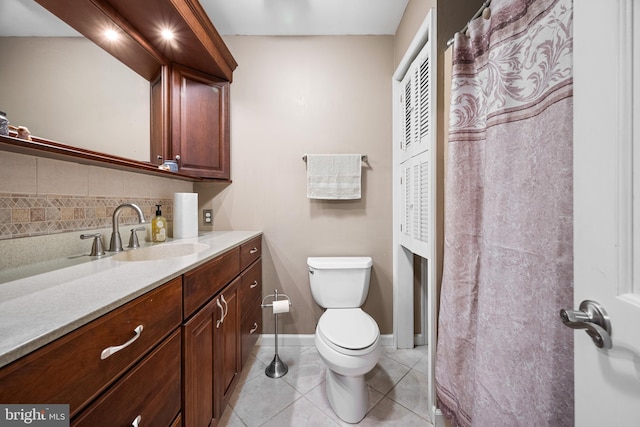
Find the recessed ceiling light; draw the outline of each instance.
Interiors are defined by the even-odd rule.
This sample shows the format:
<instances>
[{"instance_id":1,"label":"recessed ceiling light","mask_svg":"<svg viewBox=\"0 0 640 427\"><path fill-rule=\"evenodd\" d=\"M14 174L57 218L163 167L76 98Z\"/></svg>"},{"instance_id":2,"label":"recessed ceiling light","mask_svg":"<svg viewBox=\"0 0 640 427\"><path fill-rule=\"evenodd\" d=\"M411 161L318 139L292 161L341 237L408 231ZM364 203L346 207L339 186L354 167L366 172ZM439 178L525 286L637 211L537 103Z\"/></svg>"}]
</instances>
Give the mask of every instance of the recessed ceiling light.
<instances>
[{"instance_id":1,"label":"recessed ceiling light","mask_svg":"<svg viewBox=\"0 0 640 427\"><path fill-rule=\"evenodd\" d=\"M174 35L172 31L168 29L163 29L161 32L162 37L166 40L172 40L174 37Z\"/></svg>"},{"instance_id":2,"label":"recessed ceiling light","mask_svg":"<svg viewBox=\"0 0 640 427\"><path fill-rule=\"evenodd\" d=\"M114 41L118 39L118 33L113 29L108 29L106 30L105 30L104 34L107 39L111 41Z\"/></svg>"}]
</instances>

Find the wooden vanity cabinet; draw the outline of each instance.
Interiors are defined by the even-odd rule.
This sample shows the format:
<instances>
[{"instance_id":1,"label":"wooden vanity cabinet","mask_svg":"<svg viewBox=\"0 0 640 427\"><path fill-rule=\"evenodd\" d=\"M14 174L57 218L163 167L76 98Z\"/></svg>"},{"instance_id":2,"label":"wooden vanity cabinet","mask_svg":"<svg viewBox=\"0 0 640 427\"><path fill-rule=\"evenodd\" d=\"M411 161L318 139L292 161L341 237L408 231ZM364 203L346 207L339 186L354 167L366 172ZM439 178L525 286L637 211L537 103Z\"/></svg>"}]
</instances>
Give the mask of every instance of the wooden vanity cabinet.
<instances>
[{"instance_id":1,"label":"wooden vanity cabinet","mask_svg":"<svg viewBox=\"0 0 640 427\"><path fill-rule=\"evenodd\" d=\"M241 344L240 348L241 356L241 364L242 368L246 364L252 350L262 332L262 310L261 306L262 298L262 266L261 257L262 253L261 240L261 236L244 243L240 247L240 264L243 269L241 277L240 290L241 321L240 330Z\"/></svg>"},{"instance_id":2,"label":"wooden vanity cabinet","mask_svg":"<svg viewBox=\"0 0 640 427\"><path fill-rule=\"evenodd\" d=\"M150 390L162 391L155 401L139 401L136 408L142 412L155 413L155 406L164 406L167 423L154 425L168 425L178 414L180 407L180 395L175 393L180 387L180 354L175 351L175 342L166 337L173 332L172 337L179 336L179 327L182 317L181 303L182 293L182 278L178 278L124 305L7 366L0 369L0 402L5 404L14 403L69 404L73 424L78 413L85 408L94 408L93 400L109 389L108 394L121 396L113 390L122 390L123 380L118 379L129 372L137 371L134 390L125 378L125 388L127 397ZM172 361L166 364L167 371L161 376L144 374L153 372L139 367L155 364L158 358ZM170 341L174 344L157 356L147 354L154 348L163 348ZM129 343L116 352L113 347Z\"/></svg>"},{"instance_id":3,"label":"wooden vanity cabinet","mask_svg":"<svg viewBox=\"0 0 640 427\"><path fill-rule=\"evenodd\" d=\"M211 427L217 424L235 388L242 368L261 330L260 302L262 289L261 235L224 253L18 360L0 369L0 403L70 404L71 425L75 427L131 425L167 427ZM125 344L120 350L104 352L107 348Z\"/></svg>"},{"instance_id":4,"label":"wooden vanity cabinet","mask_svg":"<svg viewBox=\"0 0 640 427\"><path fill-rule=\"evenodd\" d=\"M260 258L242 273L240 286L241 324L241 367L245 366L253 348L262 332L262 310L261 306L262 294L262 263Z\"/></svg>"},{"instance_id":5,"label":"wooden vanity cabinet","mask_svg":"<svg viewBox=\"0 0 640 427\"><path fill-rule=\"evenodd\" d=\"M183 417L185 426L196 427L216 425L220 418L235 388L243 363L243 357L249 354L259 335L259 326L251 334L245 334L244 325L249 317L254 324L261 325L261 319L254 319L259 310L261 294L261 237L257 237L239 247L225 253L184 275L185 311L185 321L183 327ZM196 301L207 300L198 310L192 311L192 307L197 306ZM206 290L210 292L206 300ZM251 317L244 313L252 312Z\"/></svg>"}]
</instances>

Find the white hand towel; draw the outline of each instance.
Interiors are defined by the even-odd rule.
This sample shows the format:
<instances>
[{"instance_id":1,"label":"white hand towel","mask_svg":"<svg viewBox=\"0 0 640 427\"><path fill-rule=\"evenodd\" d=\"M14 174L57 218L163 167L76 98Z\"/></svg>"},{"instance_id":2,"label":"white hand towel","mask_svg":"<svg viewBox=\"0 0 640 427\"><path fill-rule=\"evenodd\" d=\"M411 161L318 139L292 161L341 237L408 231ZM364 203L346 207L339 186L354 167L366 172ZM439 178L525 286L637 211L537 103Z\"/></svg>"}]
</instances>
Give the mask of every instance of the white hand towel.
<instances>
[{"instance_id":1,"label":"white hand towel","mask_svg":"<svg viewBox=\"0 0 640 427\"><path fill-rule=\"evenodd\" d=\"M319 154L313 155L309 154L307 157L307 197L314 199L345 200L361 198L361 154L345 154L339 155Z\"/></svg>"}]
</instances>

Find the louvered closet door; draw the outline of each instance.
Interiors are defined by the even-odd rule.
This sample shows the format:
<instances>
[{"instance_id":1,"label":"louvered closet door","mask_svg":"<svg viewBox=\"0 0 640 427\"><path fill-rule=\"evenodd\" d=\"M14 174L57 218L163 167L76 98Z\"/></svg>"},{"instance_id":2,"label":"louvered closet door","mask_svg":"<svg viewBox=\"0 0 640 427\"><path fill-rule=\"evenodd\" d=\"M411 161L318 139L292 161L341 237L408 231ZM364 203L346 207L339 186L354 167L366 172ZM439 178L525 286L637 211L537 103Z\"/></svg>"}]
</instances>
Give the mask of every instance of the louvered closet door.
<instances>
[{"instance_id":1,"label":"louvered closet door","mask_svg":"<svg viewBox=\"0 0 640 427\"><path fill-rule=\"evenodd\" d=\"M400 162L402 163L411 157L411 151L413 143L415 127L415 103L414 99L415 95L413 73L409 72L408 71L401 83L400 106L401 115L400 134Z\"/></svg>"},{"instance_id":2,"label":"louvered closet door","mask_svg":"<svg viewBox=\"0 0 640 427\"><path fill-rule=\"evenodd\" d=\"M432 110L434 100L431 73L433 67L431 43L429 40L425 45L408 70L401 84L400 111L401 111L400 124L401 135L400 139L401 183L401 245L414 253L426 258L430 258L431 219L432 215L431 202L431 182L434 129Z\"/></svg>"},{"instance_id":3,"label":"louvered closet door","mask_svg":"<svg viewBox=\"0 0 640 427\"><path fill-rule=\"evenodd\" d=\"M432 94L431 63L431 41L427 42L412 66L412 70L415 94L414 99L415 104L414 125L413 133L414 139L411 149L411 156L414 156L432 148L432 131L434 127L432 120L432 108L433 98Z\"/></svg>"},{"instance_id":4,"label":"louvered closet door","mask_svg":"<svg viewBox=\"0 0 640 427\"><path fill-rule=\"evenodd\" d=\"M412 242L413 238L412 227L414 223L413 216L413 178L412 161L408 160L401 164L401 208L400 231L400 244L410 251L412 250Z\"/></svg>"},{"instance_id":5,"label":"louvered closet door","mask_svg":"<svg viewBox=\"0 0 640 427\"><path fill-rule=\"evenodd\" d=\"M424 258L431 258L431 253L430 249L432 210L430 209L431 201L431 154L429 150L411 158L412 188L412 219L413 223L411 229L412 241L411 248L412 252Z\"/></svg>"},{"instance_id":6,"label":"louvered closet door","mask_svg":"<svg viewBox=\"0 0 640 427\"><path fill-rule=\"evenodd\" d=\"M400 150L401 154L400 159L401 163L431 148L433 136L432 131L433 127L432 114L433 95L431 75L431 43L427 42L420 54L412 64L401 84L402 88L400 101L401 121Z\"/></svg>"},{"instance_id":7,"label":"louvered closet door","mask_svg":"<svg viewBox=\"0 0 640 427\"><path fill-rule=\"evenodd\" d=\"M401 164L402 177L401 182L401 234L400 242L402 246L414 253L426 258L430 258L431 220L432 212L430 208L431 198L431 159L429 151L425 151Z\"/></svg>"}]
</instances>

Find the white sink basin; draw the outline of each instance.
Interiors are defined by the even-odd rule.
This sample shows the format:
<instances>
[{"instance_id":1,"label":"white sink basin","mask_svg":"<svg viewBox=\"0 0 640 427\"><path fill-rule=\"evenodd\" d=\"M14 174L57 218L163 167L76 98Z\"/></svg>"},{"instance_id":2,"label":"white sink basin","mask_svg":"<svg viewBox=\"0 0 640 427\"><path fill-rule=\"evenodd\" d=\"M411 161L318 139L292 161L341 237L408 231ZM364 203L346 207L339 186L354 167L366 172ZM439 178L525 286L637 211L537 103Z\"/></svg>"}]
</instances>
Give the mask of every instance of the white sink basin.
<instances>
[{"instance_id":1,"label":"white sink basin","mask_svg":"<svg viewBox=\"0 0 640 427\"><path fill-rule=\"evenodd\" d=\"M196 254L210 247L208 245L200 243L179 243L177 244L164 244L152 246L121 252L113 256L112 259L119 261L144 261L168 259Z\"/></svg>"}]
</instances>

